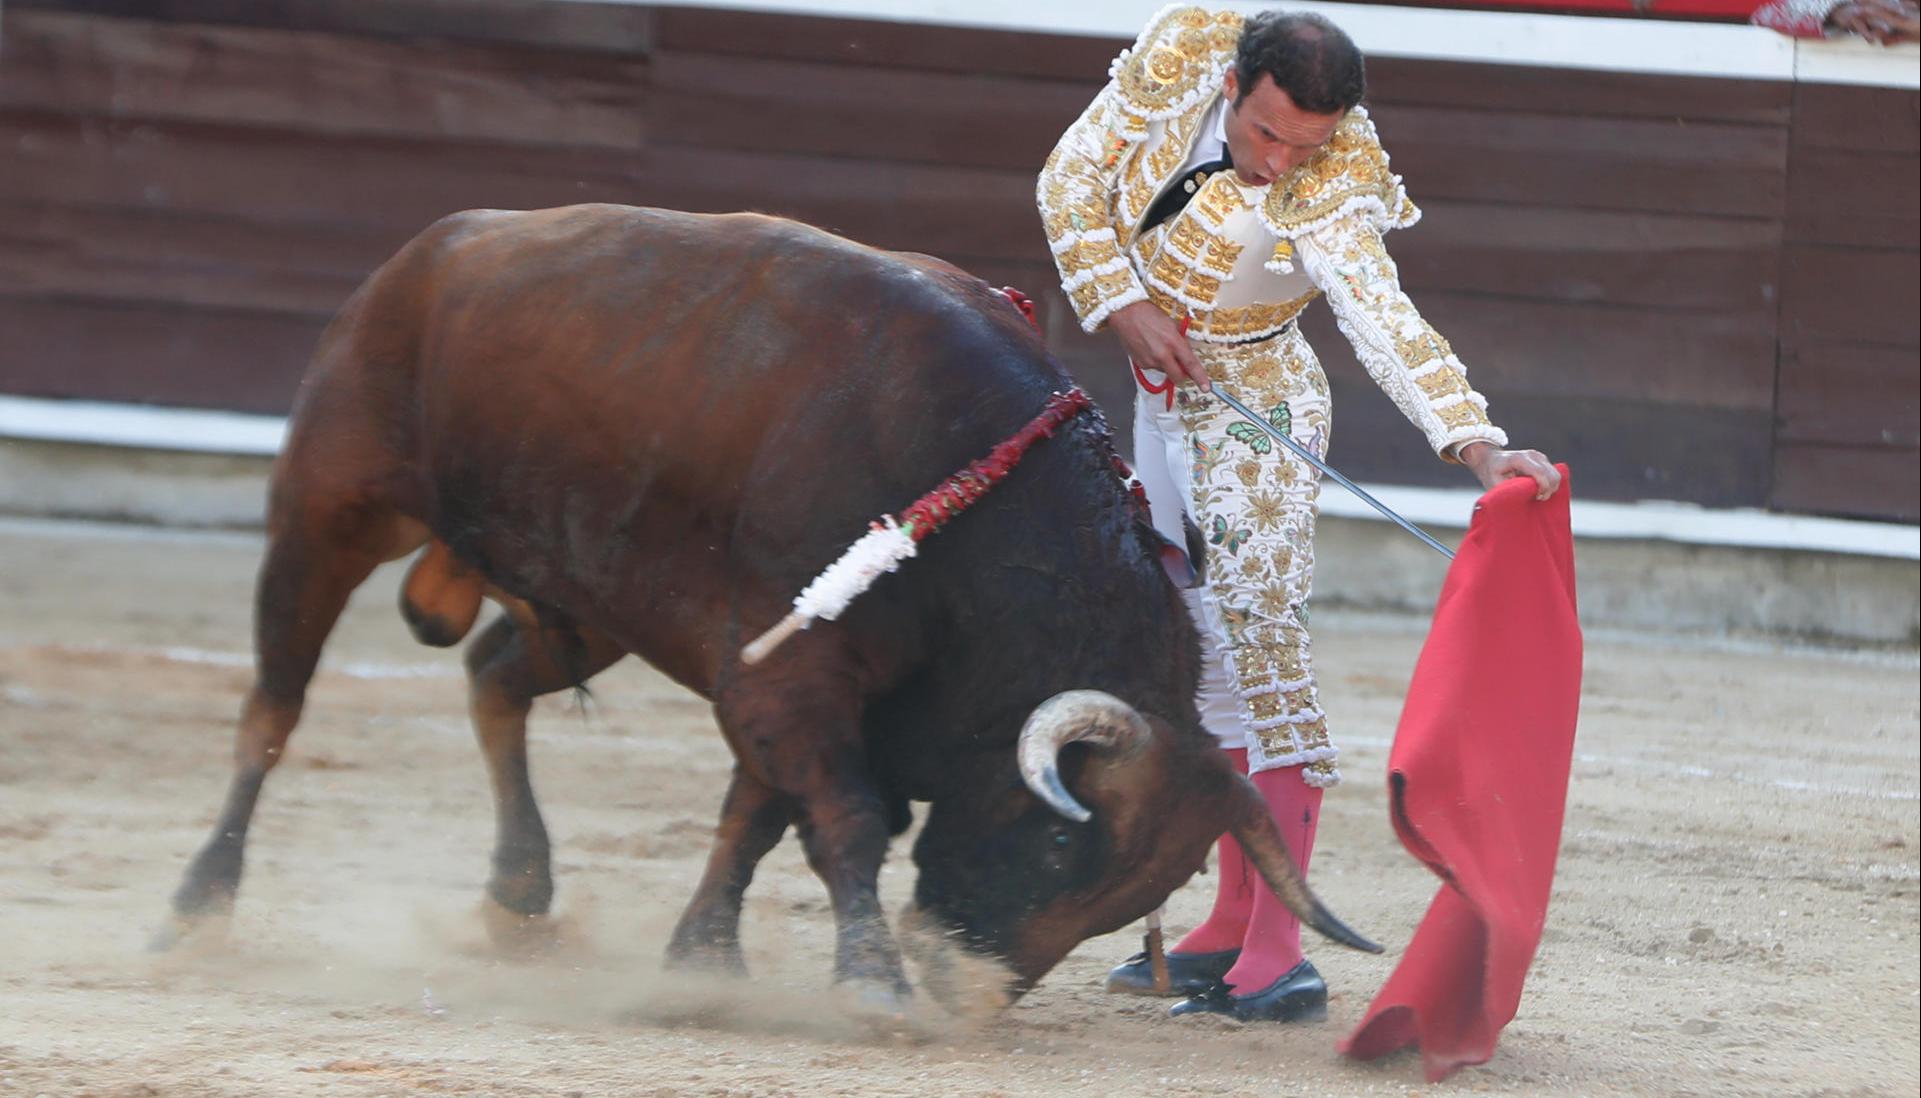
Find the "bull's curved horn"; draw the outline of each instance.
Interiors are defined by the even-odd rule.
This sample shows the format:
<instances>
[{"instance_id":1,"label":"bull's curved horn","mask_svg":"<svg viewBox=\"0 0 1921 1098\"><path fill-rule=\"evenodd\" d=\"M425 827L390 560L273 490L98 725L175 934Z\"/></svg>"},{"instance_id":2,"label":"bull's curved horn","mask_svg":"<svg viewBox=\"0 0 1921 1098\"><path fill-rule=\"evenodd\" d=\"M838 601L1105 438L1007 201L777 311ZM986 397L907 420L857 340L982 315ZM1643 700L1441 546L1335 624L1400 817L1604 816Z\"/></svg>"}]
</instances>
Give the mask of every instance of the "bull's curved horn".
<instances>
[{"instance_id":1,"label":"bull's curved horn","mask_svg":"<svg viewBox=\"0 0 1921 1098\"><path fill-rule=\"evenodd\" d=\"M1021 776L1030 790L1056 812L1079 823L1088 821L1092 814L1066 790L1058 771L1058 756L1062 748L1072 742L1087 742L1131 752L1150 740L1152 734L1145 720L1128 704L1102 691L1076 690L1059 693L1036 708L1027 720L1020 735L1017 752Z\"/></svg>"},{"instance_id":2,"label":"bull's curved horn","mask_svg":"<svg viewBox=\"0 0 1921 1098\"><path fill-rule=\"evenodd\" d=\"M1355 949L1377 954L1383 952L1382 947L1354 931L1328 910L1309 888L1299 872L1263 798L1253 784L1235 773L1229 785L1229 829L1270 889L1302 922L1332 940Z\"/></svg>"}]
</instances>

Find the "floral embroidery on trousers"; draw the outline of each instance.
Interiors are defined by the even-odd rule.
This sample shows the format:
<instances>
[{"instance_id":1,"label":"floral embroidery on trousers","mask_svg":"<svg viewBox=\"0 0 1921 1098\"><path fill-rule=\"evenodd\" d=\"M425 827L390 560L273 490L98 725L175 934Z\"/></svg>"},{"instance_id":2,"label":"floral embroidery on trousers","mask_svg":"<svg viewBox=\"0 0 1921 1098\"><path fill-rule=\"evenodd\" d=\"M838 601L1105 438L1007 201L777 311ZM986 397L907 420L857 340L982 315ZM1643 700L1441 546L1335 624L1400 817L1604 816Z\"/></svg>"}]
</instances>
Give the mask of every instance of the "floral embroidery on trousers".
<instances>
[{"instance_id":1,"label":"floral embroidery on trousers","mask_svg":"<svg viewBox=\"0 0 1921 1098\"><path fill-rule=\"evenodd\" d=\"M1208 657L1218 660L1226 676L1208 676L1230 694L1241 737L1211 728L1229 747L1244 737L1253 770L1302 765L1306 781L1328 787L1340 779L1310 663L1307 602L1311 588L1318 472L1221 401L1191 388L1182 388L1173 412L1164 412L1159 400L1141 416L1156 437L1137 447L1140 464L1159 458L1169 467L1165 482L1186 494L1181 502L1208 542L1207 585L1192 603ZM1330 435L1330 407L1325 374L1297 328L1273 339L1241 345L1193 344L1196 353L1211 376L1312 453L1325 454ZM1203 715L1219 714L1227 700L1202 698Z\"/></svg>"}]
</instances>

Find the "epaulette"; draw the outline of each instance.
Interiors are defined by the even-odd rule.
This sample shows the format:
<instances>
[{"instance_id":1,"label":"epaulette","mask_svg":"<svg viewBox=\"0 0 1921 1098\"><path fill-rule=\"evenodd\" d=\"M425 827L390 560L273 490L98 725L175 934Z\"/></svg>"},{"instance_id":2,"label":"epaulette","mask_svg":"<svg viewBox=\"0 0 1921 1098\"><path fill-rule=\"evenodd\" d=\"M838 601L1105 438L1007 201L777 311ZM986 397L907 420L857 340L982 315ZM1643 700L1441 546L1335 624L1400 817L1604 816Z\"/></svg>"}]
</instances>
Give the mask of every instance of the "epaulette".
<instances>
[{"instance_id":1,"label":"epaulette","mask_svg":"<svg viewBox=\"0 0 1921 1098\"><path fill-rule=\"evenodd\" d=\"M1236 12L1211 13L1199 6L1173 5L1157 14L1132 48L1123 51L1110 66L1109 75L1115 83L1118 101L1114 105L1117 115L1109 124L1120 135L1136 141L1145 137L1148 122L1173 118L1195 107L1219 90L1224 74L1233 61L1245 20Z\"/></svg>"},{"instance_id":2,"label":"epaulette","mask_svg":"<svg viewBox=\"0 0 1921 1098\"><path fill-rule=\"evenodd\" d=\"M1348 113L1327 145L1311 159L1271 186L1259 212L1262 221L1283 242L1266 268L1283 274L1292 270L1290 241L1324 227L1340 218L1360 211L1381 230L1411 226L1419 220L1420 211L1407 196L1400 176L1393 174L1375 129L1365 109L1357 106Z\"/></svg>"}]
</instances>

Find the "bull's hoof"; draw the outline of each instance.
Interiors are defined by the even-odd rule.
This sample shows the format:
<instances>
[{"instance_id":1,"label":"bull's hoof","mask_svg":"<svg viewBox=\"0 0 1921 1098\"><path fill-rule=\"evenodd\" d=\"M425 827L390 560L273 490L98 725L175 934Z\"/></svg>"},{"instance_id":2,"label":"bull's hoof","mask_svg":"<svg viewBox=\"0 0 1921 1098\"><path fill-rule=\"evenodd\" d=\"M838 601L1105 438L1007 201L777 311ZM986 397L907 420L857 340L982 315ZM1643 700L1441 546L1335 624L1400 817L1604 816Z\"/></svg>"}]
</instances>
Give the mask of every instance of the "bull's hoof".
<instances>
[{"instance_id":1,"label":"bull's hoof","mask_svg":"<svg viewBox=\"0 0 1921 1098\"><path fill-rule=\"evenodd\" d=\"M479 913L490 942L498 953L512 959L530 960L550 956L560 948L561 936L555 922L547 914L524 914L510 909L490 895L484 895L479 906Z\"/></svg>"},{"instance_id":2,"label":"bull's hoof","mask_svg":"<svg viewBox=\"0 0 1921 1098\"><path fill-rule=\"evenodd\" d=\"M900 939L903 950L919 970L920 987L956 1019L974 1025L993 1018L1010 1005L1016 996L1017 979L1001 962L967 949L950 934L939 931L914 908L902 915Z\"/></svg>"},{"instance_id":3,"label":"bull's hoof","mask_svg":"<svg viewBox=\"0 0 1921 1098\"><path fill-rule=\"evenodd\" d=\"M676 941L670 944L663 962L663 968L672 972L703 975L745 980L750 975L738 942L724 943L706 943L689 945Z\"/></svg>"},{"instance_id":4,"label":"bull's hoof","mask_svg":"<svg viewBox=\"0 0 1921 1098\"><path fill-rule=\"evenodd\" d=\"M921 1040L926 1036L915 1015L912 993L903 987L882 981L848 980L836 985L835 995L839 1008L844 1015L877 1036L895 1040Z\"/></svg>"},{"instance_id":5,"label":"bull's hoof","mask_svg":"<svg viewBox=\"0 0 1921 1098\"><path fill-rule=\"evenodd\" d=\"M217 949L225 945L231 925L231 908L217 907L197 913L187 914L172 912L150 937L147 944L148 951L153 953L190 952Z\"/></svg>"}]
</instances>

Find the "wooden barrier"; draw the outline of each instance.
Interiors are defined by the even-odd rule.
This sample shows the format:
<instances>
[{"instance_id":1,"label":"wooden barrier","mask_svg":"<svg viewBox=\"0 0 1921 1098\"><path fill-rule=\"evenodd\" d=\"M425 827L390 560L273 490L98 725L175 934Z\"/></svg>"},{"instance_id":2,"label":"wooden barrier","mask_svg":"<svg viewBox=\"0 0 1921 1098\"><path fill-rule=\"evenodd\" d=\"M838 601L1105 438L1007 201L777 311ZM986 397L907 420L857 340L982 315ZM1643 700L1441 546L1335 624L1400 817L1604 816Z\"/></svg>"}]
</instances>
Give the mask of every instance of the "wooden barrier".
<instances>
[{"instance_id":1,"label":"wooden barrier","mask_svg":"<svg viewBox=\"0 0 1921 1098\"><path fill-rule=\"evenodd\" d=\"M1032 202L1033 175L1055 139L1096 89L1120 40L628 4L423 0L253 5L225 0L5 0L0 23L0 392L283 413L318 331L363 276L428 221L457 209L611 201L715 211L748 208L796 216L880 246L934 252L1038 299L1051 346L1126 428L1127 377L1111 339L1080 335L1057 292ZM1573 463L1592 498L1656 498L1912 521L1917 518L1917 98L1914 90L1379 58L1370 62L1371 104L1390 154L1428 218L1390 241L1414 300L1454 344L1514 438ZM1371 481L1462 485L1365 379L1321 308L1308 326L1329 365L1340 410L1332 458L1350 475Z\"/></svg>"}]
</instances>

